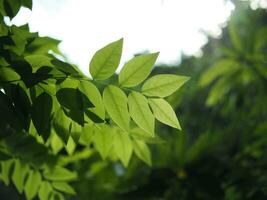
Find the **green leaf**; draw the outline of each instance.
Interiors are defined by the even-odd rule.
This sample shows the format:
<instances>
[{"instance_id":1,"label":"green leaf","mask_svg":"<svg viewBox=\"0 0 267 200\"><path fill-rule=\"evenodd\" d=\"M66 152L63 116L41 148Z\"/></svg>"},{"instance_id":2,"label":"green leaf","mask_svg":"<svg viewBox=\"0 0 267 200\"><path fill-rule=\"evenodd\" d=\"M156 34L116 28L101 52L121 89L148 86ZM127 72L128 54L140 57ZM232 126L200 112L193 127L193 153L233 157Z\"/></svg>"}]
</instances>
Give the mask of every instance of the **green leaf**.
<instances>
[{"instance_id":1,"label":"green leaf","mask_svg":"<svg viewBox=\"0 0 267 200\"><path fill-rule=\"evenodd\" d=\"M131 92L129 96L128 97L128 102L130 115L134 121L138 126L146 131L153 136L154 136L154 130L155 122L154 117L148 105L148 101L147 100L141 93L137 92Z\"/></svg>"},{"instance_id":2,"label":"green leaf","mask_svg":"<svg viewBox=\"0 0 267 200\"><path fill-rule=\"evenodd\" d=\"M9 178L11 171L13 163L13 160L5 160L7 161L2 161L0 162L1 166L0 164L1 168L0 179L3 180L3 181L6 186L9 185L10 181L10 178Z\"/></svg>"},{"instance_id":3,"label":"green leaf","mask_svg":"<svg viewBox=\"0 0 267 200\"><path fill-rule=\"evenodd\" d=\"M88 108L94 107L94 106L90 100L88 99L86 95L82 93L79 89L69 88L61 88L56 94L56 96L58 101L63 107L68 109L68 112L65 113L73 120L83 126L84 124L84 111Z\"/></svg>"},{"instance_id":4,"label":"green leaf","mask_svg":"<svg viewBox=\"0 0 267 200\"><path fill-rule=\"evenodd\" d=\"M32 171L34 170L30 171L29 175L26 182L24 190L25 190L25 193L27 200L31 200L32 199L36 196L40 185L42 180L41 177L40 173L37 171Z\"/></svg>"},{"instance_id":5,"label":"green leaf","mask_svg":"<svg viewBox=\"0 0 267 200\"><path fill-rule=\"evenodd\" d=\"M32 120L34 125L36 129L39 134L45 136L43 137L47 137L48 134L50 134L50 122L51 118L52 104L53 104L51 96L44 92L42 94L37 97L33 103L31 111Z\"/></svg>"},{"instance_id":6,"label":"green leaf","mask_svg":"<svg viewBox=\"0 0 267 200\"><path fill-rule=\"evenodd\" d=\"M18 12L20 8L20 0L11 0L13 1L7 0L3 0L4 9L8 17L9 16L12 20L13 16L14 18Z\"/></svg>"},{"instance_id":7,"label":"green leaf","mask_svg":"<svg viewBox=\"0 0 267 200\"><path fill-rule=\"evenodd\" d=\"M127 102L127 97L121 89L115 86L109 85L104 90L103 95L103 99L105 107L109 115L114 122L120 127L124 130L127 131L129 128L130 116L128 111Z\"/></svg>"},{"instance_id":8,"label":"green leaf","mask_svg":"<svg viewBox=\"0 0 267 200\"><path fill-rule=\"evenodd\" d=\"M95 146L98 151L103 159L106 159L109 154L111 149L113 145L113 138L114 136L113 131L115 130L106 125L103 125L98 128L95 128L95 132L93 138Z\"/></svg>"},{"instance_id":9,"label":"green leaf","mask_svg":"<svg viewBox=\"0 0 267 200\"><path fill-rule=\"evenodd\" d=\"M63 140L65 144L67 144L70 134L69 128L70 126L71 120L65 115L64 111L60 108L56 113L53 121L53 125L56 132L59 137Z\"/></svg>"},{"instance_id":10,"label":"green leaf","mask_svg":"<svg viewBox=\"0 0 267 200\"><path fill-rule=\"evenodd\" d=\"M32 0L21 0L22 5L27 8L32 9Z\"/></svg>"},{"instance_id":11,"label":"green leaf","mask_svg":"<svg viewBox=\"0 0 267 200\"><path fill-rule=\"evenodd\" d=\"M76 148L76 144L71 136L70 138L69 136L69 139L66 146L65 145L66 152L67 150L68 155L72 155L74 152Z\"/></svg>"},{"instance_id":12,"label":"green leaf","mask_svg":"<svg viewBox=\"0 0 267 200\"><path fill-rule=\"evenodd\" d=\"M146 79L150 73L154 65L159 54L160 53L151 53L153 54L142 55L136 56L126 63L120 72L119 77L119 84L124 87L132 87L137 85Z\"/></svg>"},{"instance_id":13,"label":"green leaf","mask_svg":"<svg viewBox=\"0 0 267 200\"><path fill-rule=\"evenodd\" d=\"M67 169L62 167L56 166L54 169L50 170L46 170L44 173L44 177L49 180L54 181L69 181L73 180L77 178L77 174L74 172L72 172Z\"/></svg>"},{"instance_id":14,"label":"green leaf","mask_svg":"<svg viewBox=\"0 0 267 200\"><path fill-rule=\"evenodd\" d=\"M170 126L178 129L181 130L181 128L178 120L174 111L169 103L163 99L157 98L153 98L149 99L149 104L151 107L153 111L153 113L157 120L158 120L161 122Z\"/></svg>"},{"instance_id":15,"label":"green leaf","mask_svg":"<svg viewBox=\"0 0 267 200\"><path fill-rule=\"evenodd\" d=\"M133 140L133 145L134 151L137 157L144 161L144 162L150 166L151 166L151 154L149 149L145 142L140 140Z\"/></svg>"},{"instance_id":16,"label":"green leaf","mask_svg":"<svg viewBox=\"0 0 267 200\"><path fill-rule=\"evenodd\" d=\"M79 143L78 142L80 138L82 128L81 125L73 121L72 121L70 125L70 132L71 136L75 143Z\"/></svg>"},{"instance_id":17,"label":"green leaf","mask_svg":"<svg viewBox=\"0 0 267 200\"><path fill-rule=\"evenodd\" d=\"M105 110L103 102L102 97L97 87L92 83L88 81L80 81L80 84L79 88L89 99L95 107L91 108L88 109L96 115L103 120L105 119ZM94 121L89 115L88 117Z\"/></svg>"},{"instance_id":18,"label":"green leaf","mask_svg":"<svg viewBox=\"0 0 267 200\"><path fill-rule=\"evenodd\" d=\"M50 61L51 61L51 58L47 56L43 55L29 55L25 57L25 60L34 68L32 69L37 69L43 66L46 66L53 67L53 66Z\"/></svg>"},{"instance_id":19,"label":"green leaf","mask_svg":"<svg viewBox=\"0 0 267 200\"><path fill-rule=\"evenodd\" d=\"M79 73L73 66L68 63L55 59L53 59L52 61L51 59L51 64L52 64L59 70L67 75L78 75Z\"/></svg>"},{"instance_id":20,"label":"green leaf","mask_svg":"<svg viewBox=\"0 0 267 200\"><path fill-rule=\"evenodd\" d=\"M132 143L127 133L120 130L119 130L115 133L114 134L114 141L113 139L114 149L115 153L122 162L125 167L127 167L129 163L130 159L132 155L133 149Z\"/></svg>"},{"instance_id":21,"label":"green leaf","mask_svg":"<svg viewBox=\"0 0 267 200\"><path fill-rule=\"evenodd\" d=\"M12 175L12 180L15 186L21 195L22 191L23 192L25 181L26 175L28 174L29 170L29 166L23 163L22 163L18 160L16 160L15 163L14 171Z\"/></svg>"},{"instance_id":22,"label":"green leaf","mask_svg":"<svg viewBox=\"0 0 267 200\"><path fill-rule=\"evenodd\" d=\"M42 182L42 183L38 192L38 196L40 200L49 200L50 197L53 190L53 189L50 183L46 181Z\"/></svg>"},{"instance_id":23,"label":"green leaf","mask_svg":"<svg viewBox=\"0 0 267 200\"><path fill-rule=\"evenodd\" d=\"M113 75L117 68L119 64L121 58L123 42L123 39L121 39L109 44L96 52L93 57L90 63L90 73L94 79L98 79L101 80L106 79Z\"/></svg>"},{"instance_id":24,"label":"green leaf","mask_svg":"<svg viewBox=\"0 0 267 200\"><path fill-rule=\"evenodd\" d=\"M64 182L52 182L52 186L57 190L61 192L64 192L68 194L75 195L76 193L74 189L68 184Z\"/></svg>"},{"instance_id":25,"label":"green leaf","mask_svg":"<svg viewBox=\"0 0 267 200\"><path fill-rule=\"evenodd\" d=\"M147 80L142 87L142 93L148 96L165 97L170 95L180 88L183 84L189 80L189 77L185 76L181 76L169 74L159 74L161 75L156 75Z\"/></svg>"}]
</instances>

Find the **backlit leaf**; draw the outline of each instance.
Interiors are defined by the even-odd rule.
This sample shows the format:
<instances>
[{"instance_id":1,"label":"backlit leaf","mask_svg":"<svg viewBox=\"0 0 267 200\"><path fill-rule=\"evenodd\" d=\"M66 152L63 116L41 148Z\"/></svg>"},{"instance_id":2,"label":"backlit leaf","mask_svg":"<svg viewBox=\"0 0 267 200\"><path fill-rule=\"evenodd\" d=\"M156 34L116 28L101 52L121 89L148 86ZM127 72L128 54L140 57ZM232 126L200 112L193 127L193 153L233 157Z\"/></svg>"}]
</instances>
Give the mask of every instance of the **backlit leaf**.
<instances>
[{"instance_id":1,"label":"backlit leaf","mask_svg":"<svg viewBox=\"0 0 267 200\"><path fill-rule=\"evenodd\" d=\"M189 80L189 77L185 76L181 76L169 74L159 74L161 75L156 75L147 80L142 87L142 93L148 96L165 97L170 95L180 88L185 82Z\"/></svg>"},{"instance_id":2,"label":"backlit leaf","mask_svg":"<svg viewBox=\"0 0 267 200\"><path fill-rule=\"evenodd\" d=\"M146 131L153 136L154 134L154 126L155 122L154 117L148 105L148 101L147 100L141 93L135 92L131 92L128 98L129 111L131 116L134 121L138 126Z\"/></svg>"},{"instance_id":3,"label":"backlit leaf","mask_svg":"<svg viewBox=\"0 0 267 200\"><path fill-rule=\"evenodd\" d=\"M151 106L153 113L157 120L158 120L161 122L170 126L178 129L181 130L181 128L178 120L174 111L169 103L163 99L157 98L152 98L150 99L149 100L149 105Z\"/></svg>"},{"instance_id":4,"label":"backlit leaf","mask_svg":"<svg viewBox=\"0 0 267 200\"><path fill-rule=\"evenodd\" d=\"M137 56L133 58L125 64L119 74L119 84L124 87L133 87L137 85L146 79L150 73L154 65L159 54L160 53L151 53L153 54L141 55Z\"/></svg>"},{"instance_id":5,"label":"backlit leaf","mask_svg":"<svg viewBox=\"0 0 267 200\"><path fill-rule=\"evenodd\" d=\"M105 107L108 113L111 118L118 126L127 131L129 128L130 116L128 111L127 102L127 97L121 89L115 86L110 85L106 87L103 93L103 99Z\"/></svg>"},{"instance_id":6,"label":"backlit leaf","mask_svg":"<svg viewBox=\"0 0 267 200\"><path fill-rule=\"evenodd\" d=\"M94 79L100 79L98 80L106 79L113 75L115 72L119 64L122 52L123 40L124 39L121 39L109 44L96 52L93 57L90 63L90 73Z\"/></svg>"}]
</instances>

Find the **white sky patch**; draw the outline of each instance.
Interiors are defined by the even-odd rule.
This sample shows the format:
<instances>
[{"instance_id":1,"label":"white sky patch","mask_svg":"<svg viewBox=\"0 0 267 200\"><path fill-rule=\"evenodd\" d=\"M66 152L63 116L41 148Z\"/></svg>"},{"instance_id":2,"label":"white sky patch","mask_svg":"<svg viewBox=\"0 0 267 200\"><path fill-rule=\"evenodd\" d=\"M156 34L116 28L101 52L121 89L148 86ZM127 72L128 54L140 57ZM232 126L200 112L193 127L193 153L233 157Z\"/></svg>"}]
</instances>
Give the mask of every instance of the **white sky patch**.
<instances>
[{"instance_id":1,"label":"white sky patch","mask_svg":"<svg viewBox=\"0 0 267 200\"><path fill-rule=\"evenodd\" d=\"M202 30L216 36L220 34L220 26L226 21L234 7L231 3L224 0L118 0L33 0L33 10L22 9L19 14L12 22L18 25L29 23L31 31L38 31L41 36L50 36L62 40L60 48L70 61L76 64L88 75L88 65L95 51L107 44L120 38L124 37L124 44L122 60L122 64L128 60L136 53L145 51L152 52L160 51L160 55L157 62L170 64L179 61L182 52L188 55L196 54L202 45L206 43L206 38L202 32Z\"/></svg>"}]
</instances>

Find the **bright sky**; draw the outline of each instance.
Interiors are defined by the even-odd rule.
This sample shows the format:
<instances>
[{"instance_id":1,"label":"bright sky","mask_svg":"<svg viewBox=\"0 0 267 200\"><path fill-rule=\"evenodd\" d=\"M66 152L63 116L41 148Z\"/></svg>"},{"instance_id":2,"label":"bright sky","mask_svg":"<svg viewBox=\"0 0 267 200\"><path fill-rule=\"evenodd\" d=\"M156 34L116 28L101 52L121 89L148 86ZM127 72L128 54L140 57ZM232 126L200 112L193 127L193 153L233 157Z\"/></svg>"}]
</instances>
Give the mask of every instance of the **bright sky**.
<instances>
[{"instance_id":1,"label":"bright sky","mask_svg":"<svg viewBox=\"0 0 267 200\"><path fill-rule=\"evenodd\" d=\"M201 31L203 30L216 36L220 34L220 26L226 21L234 7L231 3L224 0L33 0L33 12L26 9L21 10L18 16L14 19L13 23L20 25L29 23L31 31L38 31L41 36L50 36L62 40L60 48L70 61L78 65L84 72L88 73L88 64L95 51L107 44L120 38L124 37L124 45L122 63L128 60L136 53L145 51L154 52L160 51L158 63L166 63L170 64L179 61L182 52L187 55L198 54L201 46L206 43L206 38Z\"/></svg>"}]
</instances>

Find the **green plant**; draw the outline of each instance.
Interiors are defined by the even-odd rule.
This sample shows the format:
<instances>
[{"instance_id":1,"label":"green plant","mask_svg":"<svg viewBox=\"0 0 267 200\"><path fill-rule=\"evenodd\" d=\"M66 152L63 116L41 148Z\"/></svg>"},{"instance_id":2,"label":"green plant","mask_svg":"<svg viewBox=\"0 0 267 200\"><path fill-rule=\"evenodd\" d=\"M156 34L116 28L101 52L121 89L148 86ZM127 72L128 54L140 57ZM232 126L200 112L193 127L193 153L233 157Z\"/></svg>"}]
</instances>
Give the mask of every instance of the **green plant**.
<instances>
[{"instance_id":1,"label":"green plant","mask_svg":"<svg viewBox=\"0 0 267 200\"><path fill-rule=\"evenodd\" d=\"M171 106L164 98L170 95L183 85L189 77L167 74L154 76L146 80L149 75L158 56L157 53L136 56L125 64L118 76L114 74L119 64L122 52L123 39L111 43L96 52L90 63L90 71L92 79L83 74L77 67L62 60L63 56L57 48L59 41L48 37L39 37L37 33L30 33L27 25L18 27L14 25L10 26L5 24L4 15L13 18L22 6L32 9L32 0L0 0L0 139L0 161L1 167L0 178L7 186L12 182L20 194L24 193L27 199L32 199L38 196L40 200L53 199L64 199L63 193L74 195L76 193L69 183L77 178L76 172L71 169L70 164L78 160L85 159L98 151L103 159L120 160L126 168L133 154L151 166L151 155L147 143L152 142L158 137L155 133L155 119L177 129L181 129L179 122Z\"/></svg>"}]
</instances>

